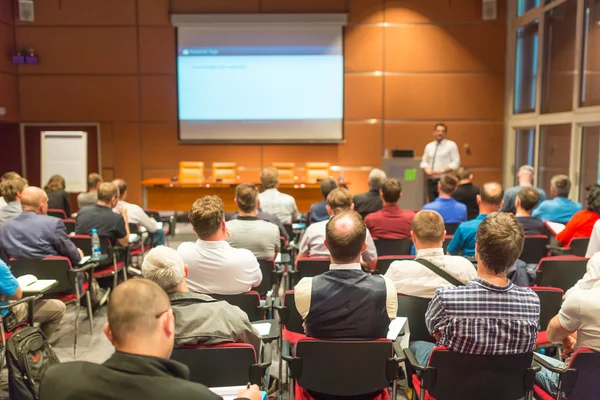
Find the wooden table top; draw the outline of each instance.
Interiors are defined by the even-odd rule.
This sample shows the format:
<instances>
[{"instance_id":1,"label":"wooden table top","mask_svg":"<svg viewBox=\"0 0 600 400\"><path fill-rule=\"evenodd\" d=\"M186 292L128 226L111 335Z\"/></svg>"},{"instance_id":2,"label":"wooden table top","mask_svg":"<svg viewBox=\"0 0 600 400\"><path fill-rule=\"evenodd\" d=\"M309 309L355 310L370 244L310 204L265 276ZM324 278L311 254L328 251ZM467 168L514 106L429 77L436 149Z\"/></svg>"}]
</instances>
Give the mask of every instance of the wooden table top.
<instances>
[{"instance_id":1,"label":"wooden table top","mask_svg":"<svg viewBox=\"0 0 600 400\"><path fill-rule=\"evenodd\" d=\"M141 184L146 187L161 187L184 188L203 188L218 187L225 188L234 187L244 182L240 181L230 182L227 181L223 182L218 182L210 180L194 181L173 181L167 178L153 178L142 181ZM320 182L309 182L302 180L298 180L296 181L280 181L279 188L298 189L320 189ZM251 182L259 186L260 186L260 182ZM349 184L349 182L344 181L345 186Z\"/></svg>"}]
</instances>

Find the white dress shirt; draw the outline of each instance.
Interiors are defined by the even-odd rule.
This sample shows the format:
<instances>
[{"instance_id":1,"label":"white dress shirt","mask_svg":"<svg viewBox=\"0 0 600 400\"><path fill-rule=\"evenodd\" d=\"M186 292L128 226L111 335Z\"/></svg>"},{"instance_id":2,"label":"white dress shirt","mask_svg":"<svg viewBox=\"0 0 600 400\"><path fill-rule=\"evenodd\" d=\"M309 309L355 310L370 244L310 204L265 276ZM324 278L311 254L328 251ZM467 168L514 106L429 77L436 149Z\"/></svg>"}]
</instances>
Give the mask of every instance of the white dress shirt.
<instances>
[{"instance_id":1,"label":"white dress shirt","mask_svg":"<svg viewBox=\"0 0 600 400\"><path fill-rule=\"evenodd\" d=\"M310 309L312 290L312 277L306 277L301 279L294 289L295 293L294 294L296 306L303 319L306 319ZM386 310L388 315L392 320L396 318L397 310L397 294L393 284L390 279L384 276L384 280L386 285ZM360 263L352 263L350 264L330 264L330 270L346 269L351 270L362 270Z\"/></svg>"},{"instance_id":2,"label":"white dress shirt","mask_svg":"<svg viewBox=\"0 0 600 400\"><path fill-rule=\"evenodd\" d=\"M454 285L414 260L404 260L400 261L393 261L385 275L392 281L395 286L397 293L425 298L432 298L438 288L443 288L454 287ZM477 271L471 262L463 257L457 256L444 255L443 248L436 248L434 249L422 249L418 250L416 256L427 260L465 284L477 276Z\"/></svg>"},{"instance_id":3,"label":"white dress shirt","mask_svg":"<svg viewBox=\"0 0 600 400\"><path fill-rule=\"evenodd\" d=\"M118 203L126 208L129 223L138 224L149 232L153 233L157 231L158 227L157 221L147 215L145 211L138 205L126 202L127 201L119 201ZM112 210L118 213L118 207Z\"/></svg>"},{"instance_id":4,"label":"white dress shirt","mask_svg":"<svg viewBox=\"0 0 600 400\"><path fill-rule=\"evenodd\" d=\"M5 200L1 195L0 198L0 209L1 209L7 206L7 202Z\"/></svg>"},{"instance_id":5,"label":"white dress shirt","mask_svg":"<svg viewBox=\"0 0 600 400\"><path fill-rule=\"evenodd\" d=\"M292 224L299 213L295 200L292 196L280 192L274 188L272 189L268 189L259 194L260 208L263 212L276 215L283 224Z\"/></svg>"},{"instance_id":6,"label":"white dress shirt","mask_svg":"<svg viewBox=\"0 0 600 400\"><path fill-rule=\"evenodd\" d=\"M177 251L189 269L189 274L187 281L190 291L208 294L238 294L246 292L260 285L262 278L262 273L257 259L249 250L232 248L226 241L206 241L199 239L195 242L184 242L178 247Z\"/></svg>"},{"instance_id":7,"label":"white dress shirt","mask_svg":"<svg viewBox=\"0 0 600 400\"><path fill-rule=\"evenodd\" d=\"M432 170L443 170L447 168L454 170L458 169L460 166L460 156L456 143L448 139L443 139L439 144L435 140L427 144L424 150L420 167L424 169L428 168ZM431 177L438 178L442 175L438 174Z\"/></svg>"},{"instance_id":8,"label":"white dress shirt","mask_svg":"<svg viewBox=\"0 0 600 400\"><path fill-rule=\"evenodd\" d=\"M590 238L585 257L590 258L596 253L600 251L600 220L595 222Z\"/></svg>"},{"instance_id":9,"label":"white dress shirt","mask_svg":"<svg viewBox=\"0 0 600 400\"><path fill-rule=\"evenodd\" d=\"M600 252L596 252L589 260L586 267L586 272L582 278L571 288L565 293L565 299L571 294L577 291L582 290L588 290L592 288L597 282L600 282ZM597 224L593 227L596 228ZM589 246L588 249L589 252Z\"/></svg>"},{"instance_id":10,"label":"white dress shirt","mask_svg":"<svg viewBox=\"0 0 600 400\"><path fill-rule=\"evenodd\" d=\"M307 257L329 257L330 253L324 243L326 238L326 225L329 220L325 220L309 225L304 234L300 242L299 251L300 255ZM367 249L362 254L363 261L369 263L377 260L377 251L372 236L367 228L366 237Z\"/></svg>"}]
</instances>

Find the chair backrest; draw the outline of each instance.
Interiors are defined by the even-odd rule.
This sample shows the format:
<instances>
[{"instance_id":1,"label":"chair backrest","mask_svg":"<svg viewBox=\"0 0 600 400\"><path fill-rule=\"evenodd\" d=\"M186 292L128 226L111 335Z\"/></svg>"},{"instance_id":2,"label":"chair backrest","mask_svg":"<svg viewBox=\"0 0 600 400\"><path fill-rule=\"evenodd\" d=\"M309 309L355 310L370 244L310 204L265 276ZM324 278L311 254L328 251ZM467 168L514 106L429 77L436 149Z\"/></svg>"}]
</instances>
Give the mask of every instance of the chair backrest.
<instances>
[{"instance_id":1,"label":"chair backrest","mask_svg":"<svg viewBox=\"0 0 600 400\"><path fill-rule=\"evenodd\" d=\"M227 301L230 304L238 307L247 314L250 321L258 321L264 319L263 309L261 308L259 292L253 291L248 291L250 292L232 295L210 294L211 297Z\"/></svg>"},{"instance_id":2,"label":"chair backrest","mask_svg":"<svg viewBox=\"0 0 600 400\"><path fill-rule=\"evenodd\" d=\"M301 278L308 277L313 277L321 274L328 271L331 262L329 257L312 257L310 258L298 258L297 266L296 267Z\"/></svg>"},{"instance_id":3,"label":"chair backrest","mask_svg":"<svg viewBox=\"0 0 600 400\"><path fill-rule=\"evenodd\" d=\"M240 343L233 343L212 346L188 345L174 349L171 358L184 364L190 369L190 381L203 384L209 387L217 387L246 385L251 379L251 370L257 359L254 348L250 344Z\"/></svg>"},{"instance_id":4,"label":"chair backrest","mask_svg":"<svg viewBox=\"0 0 600 400\"><path fill-rule=\"evenodd\" d=\"M585 257L587 249L590 239L589 237L580 237L576 238L572 238L568 246L571 250L571 254L575 256L584 257Z\"/></svg>"},{"instance_id":5,"label":"chair backrest","mask_svg":"<svg viewBox=\"0 0 600 400\"><path fill-rule=\"evenodd\" d=\"M39 279L53 279L58 281L58 285L45 293L47 294L64 292L74 290L75 278L74 274L69 272L72 267L68 257L52 256L44 259L12 259L8 262L11 269L11 273L17 278L24 275L31 274L35 276Z\"/></svg>"},{"instance_id":6,"label":"chair backrest","mask_svg":"<svg viewBox=\"0 0 600 400\"><path fill-rule=\"evenodd\" d=\"M288 234L289 240L293 240L295 237L295 233L292 224L283 224L287 234Z\"/></svg>"},{"instance_id":7,"label":"chair backrest","mask_svg":"<svg viewBox=\"0 0 600 400\"><path fill-rule=\"evenodd\" d=\"M398 367L393 358L393 349L392 342L388 340L362 341L344 340L336 341L308 339L301 339L296 346L295 358L290 365L291 376L295 378L302 388L319 393L336 396L351 396L376 392L388 387L396 378L394 374L397 373Z\"/></svg>"},{"instance_id":8,"label":"chair backrest","mask_svg":"<svg viewBox=\"0 0 600 400\"><path fill-rule=\"evenodd\" d=\"M69 234L75 231L75 225L76 221L77 220L68 218L62 220L66 230L67 234Z\"/></svg>"},{"instance_id":9,"label":"chair backrest","mask_svg":"<svg viewBox=\"0 0 600 400\"><path fill-rule=\"evenodd\" d=\"M179 172L178 176L179 182L199 182L204 181L204 162L180 161L179 166Z\"/></svg>"},{"instance_id":10,"label":"chair backrest","mask_svg":"<svg viewBox=\"0 0 600 400\"><path fill-rule=\"evenodd\" d=\"M544 235L526 235L524 241L524 246L521 254L519 258L523 261L528 264L538 264L540 260L546 256L548 252L547 246L549 242L549 238Z\"/></svg>"},{"instance_id":11,"label":"chair backrest","mask_svg":"<svg viewBox=\"0 0 600 400\"><path fill-rule=\"evenodd\" d=\"M278 170L279 176L279 183L292 183L295 181L294 178L296 176L295 171L295 163L289 162L272 162L272 166Z\"/></svg>"},{"instance_id":12,"label":"chair backrest","mask_svg":"<svg viewBox=\"0 0 600 400\"><path fill-rule=\"evenodd\" d=\"M314 183L319 181L325 179L329 178L330 174L330 164L325 162L307 162L305 171L306 175L306 182L310 183Z\"/></svg>"},{"instance_id":13,"label":"chair backrest","mask_svg":"<svg viewBox=\"0 0 600 400\"><path fill-rule=\"evenodd\" d=\"M292 332L303 334L305 333L303 325L303 320L296 307L294 291L295 290L285 291L283 302L283 305L287 308L288 312L287 321L282 321L282 323L286 329Z\"/></svg>"},{"instance_id":14,"label":"chair backrest","mask_svg":"<svg viewBox=\"0 0 600 400\"><path fill-rule=\"evenodd\" d=\"M65 219L68 217L63 209L53 209L49 208L47 212L47 215L61 219Z\"/></svg>"},{"instance_id":15,"label":"chair backrest","mask_svg":"<svg viewBox=\"0 0 600 400\"><path fill-rule=\"evenodd\" d=\"M446 236L443 243L443 247L444 251L445 251L452 240L453 239L453 235L446 235Z\"/></svg>"},{"instance_id":16,"label":"chair backrest","mask_svg":"<svg viewBox=\"0 0 600 400\"><path fill-rule=\"evenodd\" d=\"M598 378L600 375L600 353L587 348L583 348L574 352L570 360L569 367L576 370L577 374L575 383L571 391L567 393L568 400L585 399L600 399L600 387Z\"/></svg>"},{"instance_id":17,"label":"chair backrest","mask_svg":"<svg viewBox=\"0 0 600 400\"><path fill-rule=\"evenodd\" d=\"M556 315L557 315L561 307L564 292L561 288L536 286L531 288L538 295L540 302L540 330L545 331L551 319Z\"/></svg>"},{"instance_id":18,"label":"chair backrest","mask_svg":"<svg viewBox=\"0 0 600 400\"><path fill-rule=\"evenodd\" d=\"M537 285L542 286L546 286L560 288L566 291L575 285L580 278L585 274L588 258L572 256L557 256L555 257L546 257L541 260L538 266L538 277L536 280Z\"/></svg>"},{"instance_id":19,"label":"chair backrest","mask_svg":"<svg viewBox=\"0 0 600 400\"><path fill-rule=\"evenodd\" d=\"M432 342L435 342L435 340L428 330L425 320L425 313L429 305L430 299L404 295L399 293L397 296L397 316L405 317L408 319L410 332L410 340L413 341L420 340Z\"/></svg>"},{"instance_id":20,"label":"chair backrest","mask_svg":"<svg viewBox=\"0 0 600 400\"><path fill-rule=\"evenodd\" d=\"M433 398L448 400L469 399L504 400L515 400L523 398L532 391L535 379L535 373L531 367L533 356L533 352L513 355L498 355L488 356L458 353L449 351L442 347L436 347L430 356L429 368L422 373L423 381L423 386Z\"/></svg>"},{"instance_id":21,"label":"chair backrest","mask_svg":"<svg viewBox=\"0 0 600 400\"><path fill-rule=\"evenodd\" d=\"M378 257L376 265L376 273L383 275L387 272L391 264L395 261L407 260L411 260L415 258L415 256L407 255L393 255L389 256L382 256Z\"/></svg>"},{"instance_id":22,"label":"chair backrest","mask_svg":"<svg viewBox=\"0 0 600 400\"><path fill-rule=\"evenodd\" d=\"M142 233L140 225L136 223L131 223L131 222L127 225L129 225L130 234L132 234L141 235Z\"/></svg>"},{"instance_id":23,"label":"chair backrest","mask_svg":"<svg viewBox=\"0 0 600 400\"><path fill-rule=\"evenodd\" d=\"M158 210L154 210L146 209L144 211L149 217L153 218L157 221L159 221L161 220L160 213Z\"/></svg>"},{"instance_id":24,"label":"chair backrest","mask_svg":"<svg viewBox=\"0 0 600 400\"><path fill-rule=\"evenodd\" d=\"M262 280L260 286L253 289L258 292L260 296L266 295L268 291L272 289L275 283L273 273L275 270L275 266L274 259L271 258L267 259L258 259L259 264L262 274Z\"/></svg>"},{"instance_id":25,"label":"chair backrest","mask_svg":"<svg viewBox=\"0 0 600 400\"><path fill-rule=\"evenodd\" d=\"M410 255L411 250L412 246L412 241L409 237L404 239L378 239L374 241L378 256L403 255Z\"/></svg>"},{"instance_id":26,"label":"chair backrest","mask_svg":"<svg viewBox=\"0 0 600 400\"><path fill-rule=\"evenodd\" d=\"M237 163L233 162L213 162L212 165L212 180L216 181L220 180L222 182L237 182Z\"/></svg>"},{"instance_id":27,"label":"chair backrest","mask_svg":"<svg viewBox=\"0 0 600 400\"><path fill-rule=\"evenodd\" d=\"M445 228L447 236L448 235L453 235L460 224L461 223L445 223Z\"/></svg>"},{"instance_id":28,"label":"chair backrest","mask_svg":"<svg viewBox=\"0 0 600 400\"><path fill-rule=\"evenodd\" d=\"M92 252L91 235L84 235L78 234L76 235L70 235L69 238L76 246L77 248L81 249L84 255L91 256ZM111 246L108 237L100 236L101 250L102 254L108 254Z\"/></svg>"}]
</instances>

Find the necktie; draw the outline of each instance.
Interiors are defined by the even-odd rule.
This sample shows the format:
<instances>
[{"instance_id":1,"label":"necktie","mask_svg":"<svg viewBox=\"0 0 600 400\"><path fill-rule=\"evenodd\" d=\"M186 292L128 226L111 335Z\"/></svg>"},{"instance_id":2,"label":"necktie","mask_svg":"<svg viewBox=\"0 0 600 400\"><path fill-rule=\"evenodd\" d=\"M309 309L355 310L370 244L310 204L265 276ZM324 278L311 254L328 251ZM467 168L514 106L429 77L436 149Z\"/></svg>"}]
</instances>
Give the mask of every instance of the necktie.
<instances>
[{"instance_id":1,"label":"necktie","mask_svg":"<svg viewBox=\"0 0 600 400\"><path fill-rule=\"evenodd\" d=\"M431 167L432 171L435 170L434 167L436 157L439 146L439 141L438 143L437 141L436 146L432 160Z\"/></svg>"}]
</instances>

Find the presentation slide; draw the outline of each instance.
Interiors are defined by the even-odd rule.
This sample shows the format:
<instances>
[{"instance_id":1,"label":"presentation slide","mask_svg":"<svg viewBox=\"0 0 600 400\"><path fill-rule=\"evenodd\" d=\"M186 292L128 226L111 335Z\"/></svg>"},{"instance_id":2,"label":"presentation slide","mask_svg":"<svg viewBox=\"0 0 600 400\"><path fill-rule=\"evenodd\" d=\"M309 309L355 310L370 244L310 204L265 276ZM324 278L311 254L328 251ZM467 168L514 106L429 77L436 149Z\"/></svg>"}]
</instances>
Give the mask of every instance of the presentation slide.
<instances>
[{"instance_id":1,"label":"presentation slide","mask_svg":"<svg viewBox=\"0 0 600 400\"><path fill-rule=\"evenodd\" d=\"M178 92L180 139L195 141L246 141L250 142L321 141L334 141L343 139L343 52L341 40L341 28L308 29L304 28L269 28L241 27L236 29L179 28L178 64Z\"/></svg>"}]
</instances>

